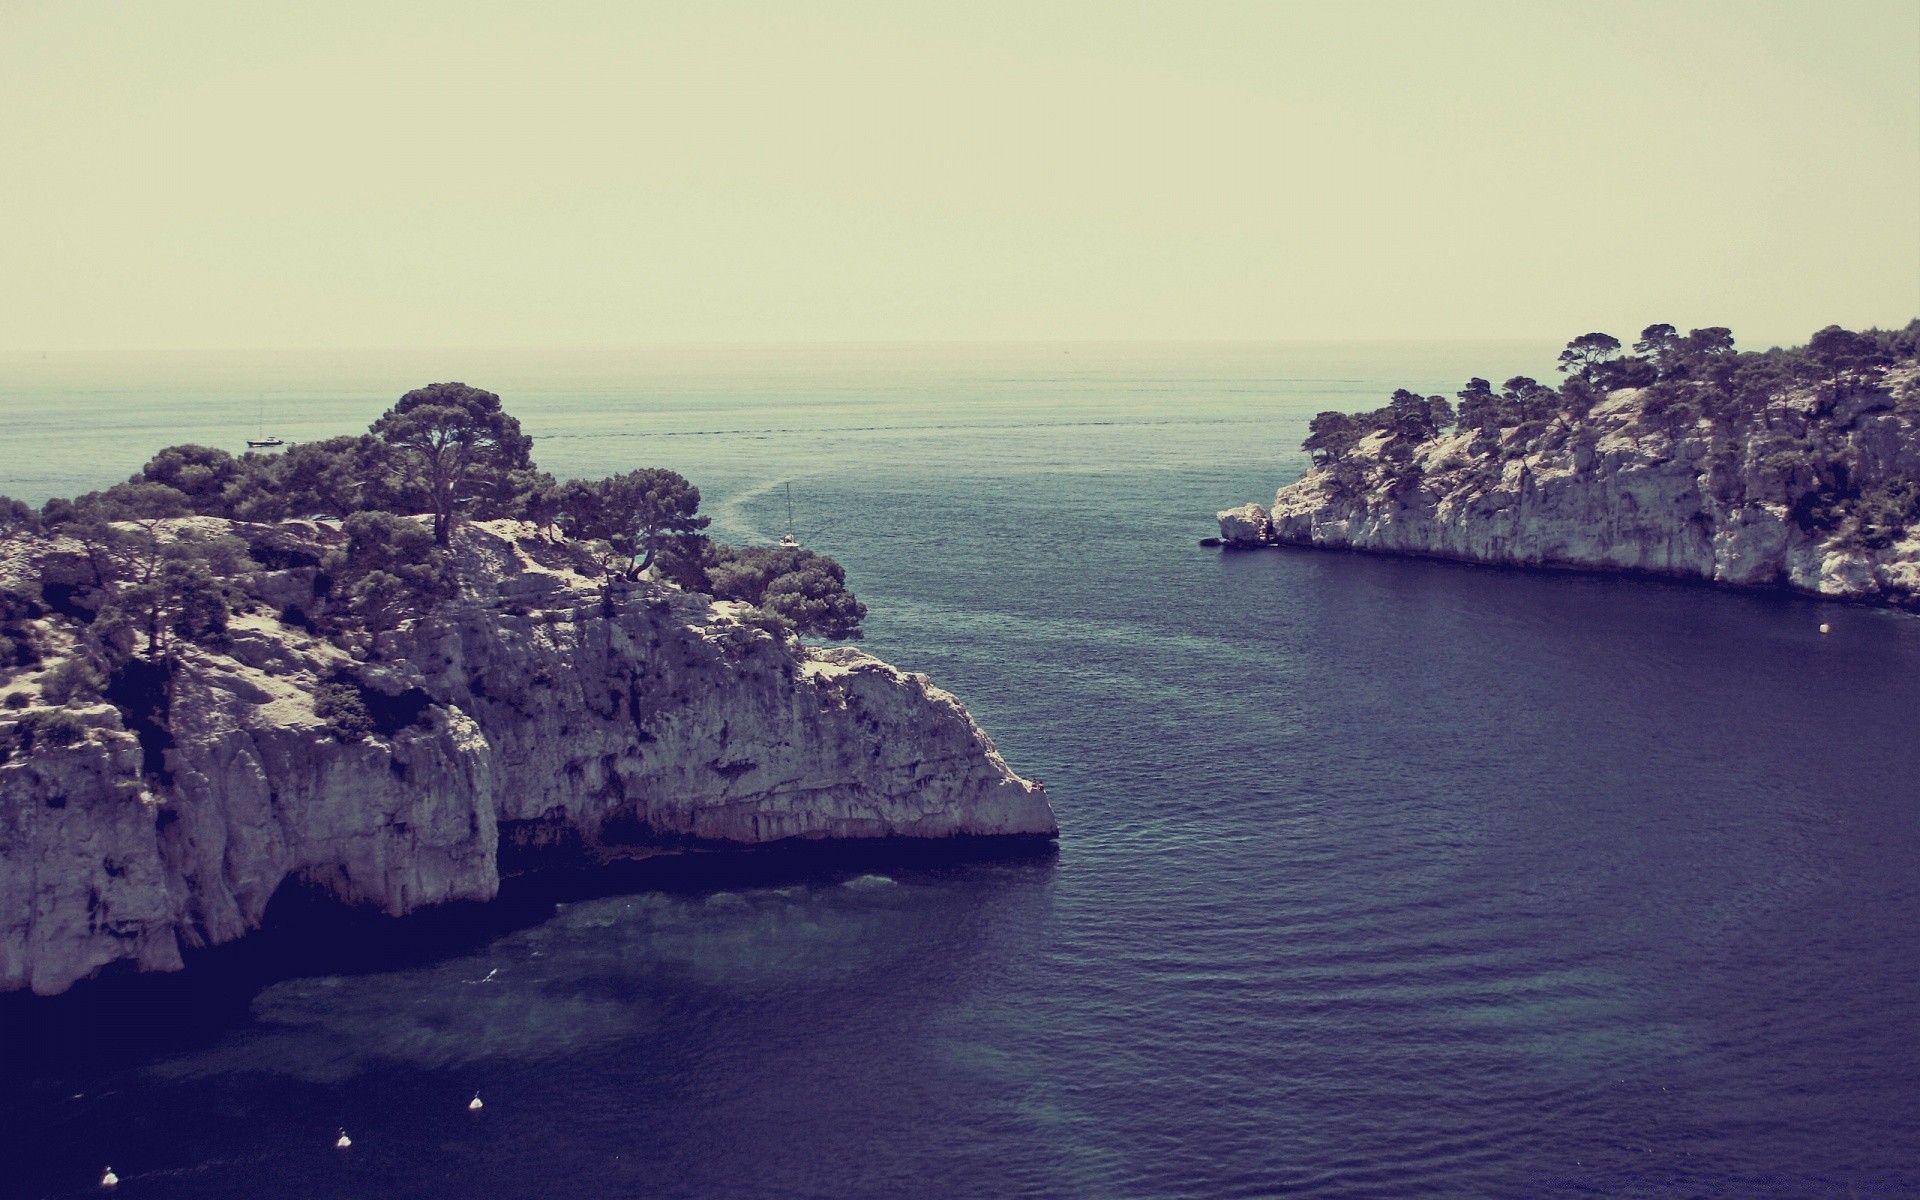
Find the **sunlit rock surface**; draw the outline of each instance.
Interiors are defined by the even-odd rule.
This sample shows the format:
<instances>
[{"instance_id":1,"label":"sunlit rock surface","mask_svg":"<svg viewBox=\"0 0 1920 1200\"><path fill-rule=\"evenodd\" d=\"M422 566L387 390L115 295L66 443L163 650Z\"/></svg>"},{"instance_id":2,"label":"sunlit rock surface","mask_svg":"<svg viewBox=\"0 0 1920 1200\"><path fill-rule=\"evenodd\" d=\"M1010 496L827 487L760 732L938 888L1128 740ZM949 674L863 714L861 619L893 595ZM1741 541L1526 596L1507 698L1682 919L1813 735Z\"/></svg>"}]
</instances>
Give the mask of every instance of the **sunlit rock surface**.
<instances>
[{"instance_id":1,"label":"sunlit rock surface","mask_svg":"<svg viewBox=\"0 0 1920 1200\"><path fill-rule=\"evenodd\" d=\"M1738 433L1705 418L1678 427L1648 406L1645 390L1615 391L1581 420L1553 422L1537 433L1509 429L1495 445L1471 431L1452 431L1414 447L1411 461L1389 461L1382 433L1363 438L1340 464L1315 466L1300 480L1279 489L1270 516L1274 543L1442 557L1485 563L1620 570L1742 586L1779 586L1828 597L1920 607L1920 529L1912 526L1883 545L1874 545L1843 529L1822 529L1794 511L1806 482L1793 476L1808 461L1844 464L1853 489L1920 484L1920 372L1910 365L1888 372L1884 385L1822 412L1811 393L1778 396L1759 422ZM1221 513L1222 538L1244 535L1246 507Z\"/></svg>"},{"instance_id":2,"label":"sunlit rock surface","mask_svg":"<svg viewBox=\"0 0 1920 1200\"><path fill-rule=\"evenodd\" d=\"M55 993L121 959L148 970L180 969L183 950L231 941L258 927L275 890L294 879L396 915L443 901L491 899L506 868L639 855L687 845L751 845L787 840L1053 835L1057 828L1042 786L1016 776L952 694L851 648L797 651L736 619L739 607L650 583L604 585L569 570L570 558L527 527L501 522L464 528L456 548L461 594L437 613L370 640L323 640L272 615L313 600L313 571L263 564L248 586L268 603L234 619L226 646L186 648L171 681L170 743L133 729L114 705L71 708L88 726L74 745L40 745L0 762L0 989ZM328 678L357 680L380 730L343 741L315 711L315 687ZM80 572L72 543L19 538L0 544L0 579ZM48 710L38 689L48 663L0 682L0 695L22 694L26 708L0 708L0 727ZM270 562L290 557L258 550L268 540L321 542L334 535L326 526L233 527ZM78 627L49 616L40 637L57 648Z\"/></svg>"},{"instance_id":3,"label":"sunlit rock surface","mask_svg":"<svg viewBox=\"0 0 1920 1200\"><path fill-rule=\"evenodd\" d=\"M1241 548L1266 544L1272 540L1272 527L1268 510L1258 504L1250 503L1217 513L1222 541L1229 547Z\"/></svg>"}]
</instances>

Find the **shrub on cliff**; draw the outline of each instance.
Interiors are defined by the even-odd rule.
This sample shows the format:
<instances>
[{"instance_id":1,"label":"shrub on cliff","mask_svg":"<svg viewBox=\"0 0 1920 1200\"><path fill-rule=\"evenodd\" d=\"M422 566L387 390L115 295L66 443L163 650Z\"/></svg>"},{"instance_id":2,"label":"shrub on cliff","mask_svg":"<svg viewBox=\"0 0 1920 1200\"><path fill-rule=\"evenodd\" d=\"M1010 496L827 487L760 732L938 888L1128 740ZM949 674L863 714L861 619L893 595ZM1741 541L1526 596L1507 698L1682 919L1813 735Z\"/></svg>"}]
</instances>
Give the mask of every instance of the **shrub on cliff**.
<instances>
[{"instance_id":1,"label":"shrub on cliff","mask_svg":"<svg viewBox=\"0 0 1920 1200\"><path fill-rule=\"evenodd\" d=\"M384 511L354 513L343 524L347 544L329 555L323 565L331 600L343 610L334 617L336 625L341 617L375 630L392 629L408 617L420 615L456 591L451 569L432 532L417 521Z\"/></svg>"},{"instance_id":2,"label":"shrub on cliff","mask_svg":"<svg viewBox=\"0 0 1920 1200\"><path fill-rule=\"evenodd\" d=\"M201 640L215 638L225 630L234 595L229 581L244 559L244 546L230 536L187 540L168 521L192 512L188 495L170 485L144 480L122 484L68 501L49 501L41 517L51 530L80 542L92 567L95 585L79 615L89 623L88 637L113 658L133 653L137 637L145 636L145 657L156 662L168 656L176 639Z\"/></svg>"},{"instance_id":3,"label":"shrub on cliff","mask_svg":"<svg viewBox=\"0 0 1920 1200\"><path fill-rule=\"evenodd\" d=\"M70 704L75 701L92 702L99 700L108 686L109 675L87 647L83 646L47 670L40 680L41 694L46 703L57 706Z\"/></svg>"},{"instance_id":4,"label":"shrub on cliff","mask_svg":"<svg viewBox=\"0 0 1920 1200\"><path fill-rule=\"evenodd\" d=\"M314 711L337 741L353 742L370 735L391 738L409 727L430 727L435 704L424 690L412 687L397 695L389 695L372 688L350 668L339 667L318 681L314 690Z\"/></svg>"},{"instance_id":5,"label":"shrub on cliff","mask_svg":"<svg viewBox=\"0 0 1920 1200\"><path fill-rule=\"evenodd\" d=\"M48 501L41 514L42 524L50 530L78 537L90 532L80 527L108 525L118 522L138 522L150 526L153 522L195 514L192 505L185 494L169 485L137 479L101 491L86 493L70 501L58 499Z\"/></svg>"},{"instance_id":6,"label":"shrub on cliff","mask_svg":"<svg viewBox=\"0 0 1920 1200\"><path fill-rule=\"evenodd\" d=\"M135 484L156 484L180 493L188 510L202 515L227 516L231 514L229 492L244 473L241 462L225 451L200 445L183 444L166 448L154 456L129 482Z\"/></svg>"},{"instance_id":7,"label":"shrub on cliff","mask_svg":"<svg viewBox=\"0 0 1920 1200\"><path fill-rule=\"evenodd\" d=\"M1920 525L1920 481L1900 480L1880 484L1863 492L1847 509L1839 524L1837 542L1844 547L1873 550L1885 549L1903 537L1909 528Z\"/></svg>"},{"instance_id":8,"label":"shrub on cliff","mask_svg":"<svg viewBox=\"0 0 1920 1200\"><path fill-rule=\"evenodd\" d=\"M531 467L527 471L519 473L516 479L517 491L514 503L519 516L534 526L541 536L550 540L562 511L562 491L551 475Z\"/></svg>"},{"instance_id":9,"label":"shrub on cliff","mask_svg":"<svg viewBox=\"0 0 1920 1200\"><path fill-rule=\"evenodd\" d=\"M706 570L711 594L717 599L744 601L782 617L801 635L846 638L857 637L867 609L846 587L844 568L830 557L794 547L762 547L736 548L714 544Z\"/></svg>"},{"instance_id":10,"label":"shrub on cliff","mask_svg":"<svg viewBox=\"0 0 1920 1200\"><path fill-rule=\"evenodd\" d=\"M28 713L9 727L0 727L0 763L18 754L23 756L42 746L69 747L83 742L88 737L88 727L82 719L68 711Z\"/></svg>"},{"instance_id":11,"label":"shrub on cliff","mask_svg":"<svg viewBox=\"0 0 1920 1200\"><path fill-rule=\"evenodd\" d=\"M314 712L335 740L343 742L359 741L373 732L374 723L363 698L362 689L349 673L337 672L317 683L314 689Z\"/></svg>"},{"instance_id":12,"label":"shrub on cliff","mask_svg":"<svg viewBox=\"0 0 1920 1200\"><path fill-rule=\"evenodd\" d=\"M145 640L145 658L156 663L170 657L178 641L209 641L226 632L231 608L225 589L204 558L189 552L160 555L152 570L115 588L94 622L93 634L103 645L118 645L116 633L123 629L141 634Z\"/></svg>"},{"instance_id":13,"label":"shrub on cliff","mask_svg":"<svg viewBox=\"0 0 1920 1200\"><path fill-rule=\"evenodd\" d=\"M39 517L37 512L26 503L0 494L0 539L21 532L36 532L39 528Z\"/></svg>"},{"instance_id":14,"label":"shrub on cliff","mask_svg":"<svg viewBox=\"0 0 1920 1200\"><path fill-rule=\"evenodd\" d=\"M26 591L0 585L0 675L14 668L34 666L41 658L33 622L47 612L36 587Z\"/></svg>"}]
</instances>

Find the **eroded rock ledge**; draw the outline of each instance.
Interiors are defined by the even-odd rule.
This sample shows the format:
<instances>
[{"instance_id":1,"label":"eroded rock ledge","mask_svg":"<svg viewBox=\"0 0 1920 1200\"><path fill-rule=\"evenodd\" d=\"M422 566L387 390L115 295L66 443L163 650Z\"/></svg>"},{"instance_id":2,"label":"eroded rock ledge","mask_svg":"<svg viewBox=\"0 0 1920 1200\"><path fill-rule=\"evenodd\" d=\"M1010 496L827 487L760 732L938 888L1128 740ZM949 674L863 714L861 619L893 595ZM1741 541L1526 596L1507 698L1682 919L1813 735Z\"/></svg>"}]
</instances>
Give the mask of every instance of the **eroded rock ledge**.
<instances>
[{"instance_id":1,"label":"eroded rock ledge","mask_svg":"<svg viewBox=\"0 0 1920 1200\"><path fill-rule=\"evenodd\" d=\"M1316 464L1299 481L1280 487L1270 512L1253 503L1219 513L1222 542L1233 548L1286 545L1350 549L1507 565L1617 570L1746 587L1781 587L1824 597L1920 608L1920 523L1863 537L1857 522L1836 528L1808 515L1823 489L1910 496L1920 480L1920 372L1911 362L1886 373L1883 385L1825 404L1810 390L1779 395L1749 426L1735 427L1705 418L1677 421L1647 388L1613 391L1582 417L1499 431L1455 429L1410 448L1383 430L1360 439L1337 463Z\"/></svg>"},{"instance_id":2,"label":"eroded rock ledge","mask_svg":"<svg viewBox=\"0 0 1920 1200\"><path fill-rule=\"evenodd\" d=\"M852 648L797 650L737 619L741 608L658 584L605 584L579 576L529 527L502 522L466 527L455 547L461 594L437 612L369 642L336 644L267 614L311 595L313 572L270 567L290 556L269 552L252 582L264 608L235 617L222 647L186 646L172 675L166 732L130 727L122 707L70 705L85 734L16 751L0 765L0 989L53 994L122 960L148 971L179 970L185 951L231 941L258 927L275 892L291 881L396 915L441 902L493 898L504 861L536 864L547 854L632 856L690 841L747 847L790 839L1053 837L1057 826L1041 785L1016 776L953 695ZM360 690L377 729L345 739L314 708L323 681ZM0 571L58 579L75 549L54 539L17 540ZM245 527L199 517L258 546L337 537L324 525ZM0 685L25 699L0 710L0 727L46 713L41 669ZM56 647L64 636L54 616L39 636Z\"/></svg>"}]
</instances>

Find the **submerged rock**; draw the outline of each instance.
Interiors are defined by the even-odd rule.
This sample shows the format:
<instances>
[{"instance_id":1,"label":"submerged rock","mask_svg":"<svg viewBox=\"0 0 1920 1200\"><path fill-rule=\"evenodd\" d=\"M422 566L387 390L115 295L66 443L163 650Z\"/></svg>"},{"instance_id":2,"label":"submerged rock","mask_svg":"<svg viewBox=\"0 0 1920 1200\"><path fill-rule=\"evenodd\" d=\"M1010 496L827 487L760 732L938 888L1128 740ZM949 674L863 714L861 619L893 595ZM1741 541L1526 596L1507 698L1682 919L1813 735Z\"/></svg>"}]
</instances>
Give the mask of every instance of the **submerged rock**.
<instances>
[{"instance_id":1,"label":"submerged rock","mask_svg":"<svg viewBox=\"0 0 1920 1200\"><path fill-rule=\"evenodd\" d=\"M335 645L263 608L235 617L222 647L184 646L169 680L165 730L137 724L113 705L56 708L40 690L59 655L0 684L23 699L0 711L0 733L68 712L60 739L37 739L0 761L0 989L56 993L116 961L159 972L181 968L184 951L231 941L258 927L275 892L292 881L395 915L447 901L491 899L504 873L561 861L590 862L690 845L745 846L788 840L1054 835L1057 826L1041 785L1016 776L952 694L852 648L802 649L742 620L743 608L654 583L604 583L575 574L529 527L502 522L465 527L456 548L459 597L377 639ZM261 584L276 609L311 609L313 580L296 561L303 541L280 530ZM321 697L328 688L358 693L372 731L340 730ZM48 540L14 539L3 575L33 575L20 556L69 552ZM43 617L40 642L58 649L65 617Z\"/></svg>"}]
</instances>

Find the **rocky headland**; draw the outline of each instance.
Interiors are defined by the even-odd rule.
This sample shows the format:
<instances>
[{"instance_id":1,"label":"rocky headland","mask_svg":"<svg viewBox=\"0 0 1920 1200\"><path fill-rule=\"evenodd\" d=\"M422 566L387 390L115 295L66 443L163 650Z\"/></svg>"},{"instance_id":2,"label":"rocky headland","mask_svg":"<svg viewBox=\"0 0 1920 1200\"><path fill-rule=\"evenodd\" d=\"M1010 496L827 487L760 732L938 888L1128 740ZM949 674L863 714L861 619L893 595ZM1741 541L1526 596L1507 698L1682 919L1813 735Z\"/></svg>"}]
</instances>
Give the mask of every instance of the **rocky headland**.
<instances>
[{"instance_id":1,"label":"rocky headland","mask_svg":"<svg viewBox=\"0 0 1920 1200\"><path fill-rule=\"evenodd\" d=\"M1650 327L1628 356L1604 333L1577 338L1560 361L1570 377L1558 390L1518 377L1498 390L1476 378L1453 401L1404 391L1372 414L1321 413L1305 445L1314 461L1302 478L1279 489L1271 508L1249 503L1218 514L1222 544L1239 549L1278 545L1337 548L1518 566L1615 570L1920 608L1920 363L1916 362L1917 323L1895 332L1824 330L1805 348L1739 355L1726 331Z\"/></svg>"},{"instance_id":2,"label":"rocky headland","mask_svg":"<svg viewBox=\"0 0 1920 1200\"><path fill-rule=\"evenodd\" d=\"M669 471L557 486L532 470L494 396L467 389L394 409L455 431L444 444L470 451L488 421L507 450L498 469L441 480L398 434L236 459L201 447L173 447L131 483L35 511L0 497L0 990L55 994L106 969L175 972L196 952L259 929L275 896L290 891L396 916L453 901L489 901L511 874L706 850L831 842L925 844L980 839L1043 844L1058 831L1042 786L1017 776L952 694L850 647L810 648L797 633L844 634L863 614L832 561L799 549L733 551L699 536L698 492ZM287 519L287 507L318 512L345 482L355 483L335 519Z\"/></svg>"},{"instance_id":3,"label":"rocky headland","mask_svg":"<svg viewBox=\"0 0 1920 1200\"><path fill-rule=\"evenodd\" d=\"M329 640L277 614L321 610L313 583L340 530L316 522L262 526L186 517L161 528L165 538L237 537L268 561L242 576L260 606L232 616L217 643L180 646L166 674L90 701L54 703L43 686L78 645L78 621L53 610L31 622L44 660L0 684L0 729L12 751L0 765L0 988L55 993L120 959L146 970L178 970L184 951L234 940L259 926L273 895L292 880L396 916L443 901L491 899L506 870L683 848L760 845L788 839L1051 837L1056 827L1042 788L1015 775L952 694L852 648L811 649L742 620L748 608L657 582L594 580L534 527L509 521L463 525L452 542L458 592L429 616L377 634ZM5 542L0 577L37 579L50 592L87 584L86 549L71 538L17 537Z\"/></svg>"}]
</instances>

